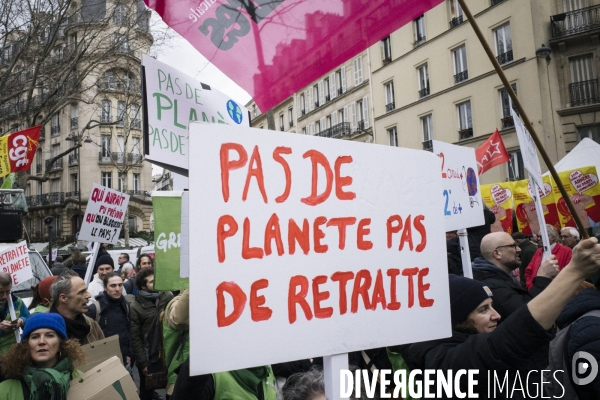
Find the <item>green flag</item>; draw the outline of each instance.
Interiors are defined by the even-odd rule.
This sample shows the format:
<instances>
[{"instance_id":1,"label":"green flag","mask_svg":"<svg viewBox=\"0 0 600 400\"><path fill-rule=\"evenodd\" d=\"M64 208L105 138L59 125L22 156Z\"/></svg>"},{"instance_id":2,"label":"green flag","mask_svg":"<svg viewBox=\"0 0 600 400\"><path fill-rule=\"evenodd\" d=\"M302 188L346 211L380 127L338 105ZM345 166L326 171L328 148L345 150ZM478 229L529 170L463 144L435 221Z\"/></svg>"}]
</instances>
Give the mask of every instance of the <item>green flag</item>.
<instances>
[{"instance_id":1,"label":"green flag","mask_svg":"<svg viewBox=\"0 0 600 400\"><path fill-rule=\"evenodd\" d=\"M15 183L17 178L17 173L11 173L6 176L2 185L0 188L3 189L13 189Z\"/></svg>"},{"instance_id":2,"label":"green flag","mask_svg":"<svg viewBox=\"0 0 600 400\"><path fill-rule=\"evenodd\" d=\"M182 197L174 192L172 196L160 194L152 197L154 217L155 259L155 266L154 289L159 291L176 290L181 290L189 287L189 278L180 278L180 257L179 236L181 232L181 219ZM173 245L175 242L177 246Z\"/></svg>"}]
</instances>

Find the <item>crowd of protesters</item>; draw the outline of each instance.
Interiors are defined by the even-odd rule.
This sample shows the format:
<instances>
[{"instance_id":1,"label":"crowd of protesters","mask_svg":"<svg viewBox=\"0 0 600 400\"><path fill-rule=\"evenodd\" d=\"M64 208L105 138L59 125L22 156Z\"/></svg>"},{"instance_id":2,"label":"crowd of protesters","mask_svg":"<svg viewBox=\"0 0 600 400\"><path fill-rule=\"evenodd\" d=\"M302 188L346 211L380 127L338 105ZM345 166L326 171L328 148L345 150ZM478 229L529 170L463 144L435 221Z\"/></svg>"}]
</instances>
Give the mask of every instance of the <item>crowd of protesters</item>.
<instances>
[{"instance_id":1,"label":"crowd of protesters","mask_svg":"<svg viewBox=\"0 0 600 400\"><path fill-rule=\"evenodd\" d=\"M164 392L167 399L221 399L310 400L325 399L323 360L318 358L197 376L189 375L189 289L176 293L154 291L154 263L152 257L142 253L134 267L125 252L119 256L118 270L108 252L98 256L95 263L93 280L86 286L84 279L87 268L83 254L74 253L68 267L59 264L58 275L45 278L33 289L33 299L28 308L20 298L11 294L11 276L0 271L0 346L1 368L0 399L65 398L69 381L82 373L75 368L84 361L80 346L117 334L124 367L139 373L139 395L141 399L159 399ZM566 227L559 232L552 226L547 226L551 256L544 258L541 242L520 233L489 232L494 216L486 215L486 224L469 230L469 252L472 259L473 280L462 276L462 253L456 232L447 232L449 285L452 331L449 338L349 353L349 361L352 369L439 370L477 369L481 371L476 391L480 398L487 398L488 376L485 371L494 371L512 376L549 368L557 329L568 329L569 334L564 343L564 355L569 360L579 351L585 351L600 359L600 294L595 286L600 269L600 246L595 238L580 241L578 230ZM600 376L585 385L573 385L566 370L561 384L571 389L574 399L600 399ZM8 296L12 296L16 317L13 321L8 312ZM23 328L22 341L17 345L14 332ZM364 392L353 398L366 398Z\"/></svg>"}]
</instances>

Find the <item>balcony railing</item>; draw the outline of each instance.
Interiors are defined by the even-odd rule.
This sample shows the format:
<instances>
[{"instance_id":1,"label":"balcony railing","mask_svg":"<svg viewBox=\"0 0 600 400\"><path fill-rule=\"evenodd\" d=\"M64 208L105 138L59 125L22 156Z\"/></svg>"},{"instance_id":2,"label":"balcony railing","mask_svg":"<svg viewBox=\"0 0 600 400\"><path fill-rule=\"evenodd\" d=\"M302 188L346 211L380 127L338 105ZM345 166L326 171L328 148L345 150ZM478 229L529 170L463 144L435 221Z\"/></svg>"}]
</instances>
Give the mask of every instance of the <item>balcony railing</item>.
<instances>
[{"instance_id":1,"label":"balcony railing","mask_svg":"<svg viewBox=\"0 0 600 400\"><path fill-rule=\"evenodd\" d=\"M455 83L455 84L459 83L468 79L468 70L464 70L464 71L457 73L459 74L454 75Z\"/></svg>"},{"instance_id":2,"label":"balcony railing","mask_svg":"<svg viewBox=\"0 0 600 400\"><path fill-rule=\"evenodd\" d=\"M51 126L51 136L55 136L60 135L60 125L54 125L56 126Z\"/></svg>"},{"instance_id":3,"label":"balcony railing","mask_svg":"<svg viewBox=\"0 0 600 400\"><path fill-rule=\"evenodd\" d=\"M422 98L428 96L430 93L430 88L428 87L426 87L420 90L419 89L419 94L420 98Z\"/></svg>"},{"instance_id":4,"label":"balcony railing","mask_svg":"<svg viewBox=\"0 0 600 400\"><path fill-rule=\"evenodd\" d=\"M418 36L416 41L413 44L413 48L416 48L420 46L426 42L426 36Z\"/></svg>"},{"instance_id":5,"label":"balcony railing","mask_svg":"<svg viewBox=\"0 0 600 400\"><path fill-rule=\"evenodd\" d=\"M331 97L329 94L325 96L325 101L327 102L331 101Z\"/></svg>"},{"instance_id":6,"label":"balcony railing","mask_svg":"<svg viewBox=\"0 0 600 400\"><path fill-rule=\"evenodd\" d=\"M46 160L45 164L46 168L46 170L50 169L52 171L59 170L63 168L63 162L62 158L58 158L50 167L50 160Z\"/></svg>"},{"instance_id":7,"label":"balcony railing","mask_svg":"<svg viewBox=\"0 0 600 400\"><path fill-rule=\"evenodd\" d=\"M144 191L138 190L129 190L128 189L127 194L134 196L146 196L146 193Z\"/></svg>"},{"instance_id":8,"label":"balcony railing","mask_svg":"<svg viewBox=\"0 0 600 400\"><path fill-rule=\"evenodd\" d=\"M292 120L289 121L289 126L290 128L294 126L294 124Z\"/></svg>"},{"instance_id":9,"label":"balcony railing","mask_svg":"<svg viewBox=\"0 0 600 400\"><path fill-rule=\"evenodd\" d=\"M363 120L361 120L357 122L356 130L357 132L365 130L365 121Z\"/></svg>"},{"instance_id":10,"label":"balcony railing","mask_svg":"<svg viewBox=\"0 0 600 400\"><path fill-rule=\"evenodd\" d=\"M590 104L599 103L600 101L600 96L598 88L598 79L591 80L573 83L569 85L570 98L572 107Z\"/></svg>"},{"instance_id":11,"label":"balcony railing","mask_svg":"<svg viewBox=\"0 0 600 400\"><path fill-rule=\"evenodd\" d=\"M467 139L473 137L473 129L471 128L466 128L468 129L459 130L459 139L462 140Z\"/></svg>"},{"instance_id":12,"label":"balcony railing","mask_svg":"<svg viewBox=\"0 0 600 400\"><path fill-rule=\"evenodd\" d=\"M71 129L75 129L78 128L78 117L74 117L72 118L71 119L71 124L70 122L71 128Z\"/></svg>"},{"instance_id":13,"label":"balcony railing","mask_svg":"<svg viewBox=\"0 0 600 400\"><path fill-rule=\"evenodd\" d=\"M96 85L102 90L111 91L121 91L130 93L141 94L141 88L139 83L129 80L100 78L96 81Z\"/></svg>"},{"instance_id":14,"label":"balcony railing","mask_svg":"<svg viewBox=\"0 0 600 400\"><path fill-rule=\"evenodd\" d=\"M502 127L502 129L506 129L512 127L514 127L514 121L512 116L508 116L501 119Z\"/></svg>"},{"instance_id":15,"label":"balcony railing","mask_svg":"<svg viewBox=\"0 0 600 400\"><path fill-rule=\"evenodd\" d=\"M450 29L454 28L459 25L463 23L463 17L462 15L451 19L450 22Z\"/></svg>"},{"instance_id":16,"label":"balcony railing","mask_svg":"<svg viewBox=\"0 0 600 400\"><path fill-rule=\"evenodd\" d=\"M318 108L319 106L319 102L317 102L319 101L315 102L315 108Z\"/></svg>"},{"instance_id":17,"label":"balcony railing","mask_svg":"<svg viewBox=\"0 0 600 400\"><path fill-rule=\"evenodd\" d=\"M73 154L69 154L68 161L69 166L76 165L79 163L79 154L75 153L71 153Z\"/></svg>"},{"instance_id":18,"label":"balcony railing","mask_svg":"<svg viewBox=\"0 0 600 400\"><path fill-rule=\"evenodd\" d=\"M434 148L433 147L432 140L429 140L422 142L423 148L423 150L430 151Z\"/></svg>"},{"instance_id":19,"label":"balcony railing","mask_svg":"<svg viewBox=\"0 0 600 400\"><path fill-rule=\"evenodd\" d=\"M317 136L324 137L334 138L338 138L351 135L351 127L349 122L343 122L337 124L332 127L318 133L317 132Z\"/></svg>"},{"instance_id":20,"label":"balcony railing","mask_svg":"<svg viewBox=\"0 0 600 400\"><path fill-rule=\"evenodd\" d=\"M112 117L109 115L101 115L100 118L100 122L103 123L108 123L112 122Z\"/></svg>"},{"instance_id":21,"label":"balcony railing","mask_svg":"<svg viewBox=\"0 0 600 400\"><path fill-rule=\"evenodd\" d=\"M30 207L38 207L48 205L57 205L64 204L64 192L55 192L51 193L29 196L27 196L26 199L27 205Z\"/></svg>"},{"instance_id":22,"label":"balcony railing","mask_svg":"<svg viewBox=\"0 0 600 400\"><path fill-rule=\"evenodd\" d=\"M143 160L143 156L140 154L127 153L119 152L113 152L107 153L99 152L99 163L118 163L122 164L126 158L126 164L141 164Z\"/></svg>"},{"instance_id":23,"label":"balcony railing","mask_svg":"<svg viewBox=\"0 0 600 400\"><path fill-rule=\"evenodd\" d=\"M391 111L395 109L395 103L393 102L389 102L391 103L386 104L386 112L387 112Z\"/></svg>"},{"instance_id":24,"label":"balcony railing","mask_svg":"<svg viewBox=\"0 0 600 400\"><path fill-rule=\"evenodd\" d=\"M600 28L600 5L596 5L552 16L551 15L552 37L557 38L580 33Z\"/></svg>"},{"instance_id":25,"label":"balcony railing","mask_svg":"<svg viewBox=\"0 0 600 400\"><path fill-rule=\"evenodd\" d=\"M72 192L67 192L65 195L66 198L74 197L78 197L79 195L79 191L70 191Z\"/></svg>"},{"instance_id":26,"label":"balcony railing","mask_svg":"<svg viewBox=\"0 0 600 400\"><path fill-rule=\"evenodd\" d=\"M344 92L343 93L343 88L338 88L338 95L342 95Z\"/></svg>"},{"instance_id":27,"label":"balcony railing","mask_svg":"<svg viewBox=\"0 0 600 400\"><path fill-rule=\"evenodd\" d=\"M506 52L502 54L501 54L496 57L499 64L502 65L510 62L513 61L513 50L510 50Z\"/></svg>"}]
</instances>

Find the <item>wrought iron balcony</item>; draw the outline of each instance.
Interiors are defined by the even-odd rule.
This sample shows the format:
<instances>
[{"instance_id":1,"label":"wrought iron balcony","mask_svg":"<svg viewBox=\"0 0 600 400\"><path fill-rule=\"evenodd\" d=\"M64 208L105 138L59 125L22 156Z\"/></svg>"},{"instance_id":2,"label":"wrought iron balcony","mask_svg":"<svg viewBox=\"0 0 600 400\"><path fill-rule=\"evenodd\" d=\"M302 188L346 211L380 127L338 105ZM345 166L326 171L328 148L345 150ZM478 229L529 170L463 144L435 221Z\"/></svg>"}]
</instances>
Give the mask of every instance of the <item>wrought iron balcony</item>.
<instances>
[{"instance_id":1,"label":"wrought iron balcony","mask_svg":"<svg viewBox=\"0 0 600 400\"><path fill-rule=\"evenodd\" d=\"M454 28L459 25L463 23L463 17L462 15L451 19L450 24L450 29Z\"/></svg>"},{"instance_id":2,"label":"wrought iron balcony","mask_svg":"<svg viewBox=\"0 0 600 400\"><path fill-rule=\"evenodd\" d=\"M54 125L56 126L51 126L51 136L55 136L60 135L60 125Z\"/></svg>"},{"instance_id":3,"label":"wrought iron balcony","mask_svg":"<svg viewBox=\"0 0 600 400\"><path fill-rule=\"evenodd\" d=\"M71 118L71 129L75 129L78 128L78 117L75 117Z\"/></svg>"},{"instance_id":4,"label":"wrought iron balcony","mask_svg":"<svg viewBox=\"0 0 600 400\"><path fill-rule=\"evenodd\" d=\"M455 83L455 84L459 83L468 79L468 70L464 70L464 71L457 73L459 74L454 75Z\"/></svg>"},{"instance_id":5,"label":"wrought iron balcony","mask_svg":"<svg viewBox=\"0 0 600 400\"><path fill-rule=\"evenodd\" d=\"M51 193L29 196L26 197L26 200L28 207L39 207L49 205L59 205L64 204L64 192L55 192Z\"/></svg>"},{"instance_id":6,"label":"wrought iron balcony","mask_svg":"<svg viewBox=\"0 0 600 400\"><path fill-rule=\"evenodd\" d=\"M426 42L426 36L418 36L416 40L413 44L413 48L416 48L420 46Z\"/></svg>"},{"instance_id":7,"label":"wrought iron balcony","mask_svg":"<svg viewBox=\"0 0 600 400\"><path fill-rule=\"evenodd\" d=\"M501 119L502 127L502 129L506 129L512 127L514 127L514 121L512 116L508 116Z\"/></svg>"},{"instance_id":8,"label":"wrought iron balcony","mask_svg":"<svg viewBox=\"0 0 600 400\"><path fill-rule=\"evenodd\" d=\"M393 102L389 102L391 103L386 104L386 112L387 112L391 111L395 109L395 103Z\"/></svg>"},{"instance_id":9,"label":"wrought iron balcony","mask_svg":"<svg viewBox=\"0 0 600 400\"><path fill-rule=\"evenodd\" d=\"M510 50L506 52L502 54L501 54L496 57L499 64L502 65L510 62L513 61L513 50Z\"/></svg>"},{"instance_id":10,"label":"wrought iron balcony","mask_svg":"<svg viewBox=\"0 0 600 400\"><path fill-rule=\"evenodd\" d=\"M361 120L357 122L356 130L357 132L362 131L365 129L365 121L363 120Z\"/></svg>"},{"instance_id":11,"label":"wrought iron balcony","mask_svg":"<svg viewBox=\"0 0 600 400\"><path fill-rule=\"evenodd\" d=\"M334 138L338 138L351 135L351 128L349 122L343 122L337 124L332 127L318 133L317 132L317 136L324 137Z\"/></svg>"},{"instance_id":12,"label":"wrought iron balcony","mask_svg":"<svg viewBox=\"0 0 600 400\"><path fill-rule=\"evenodd\" d=\"M467 139L473 137L473 130L472 128L469 128L461 130L457 133L459 133L459 139L462 140Z\"/></svg>"},{"instance_id":13,"label":"wrought iron balcony","mask_svg":"<svg viewBox=\"0 0 600 400\"><path fill-rule=\"evenodd\" d=\"M79 154L77 153L71 153L73 154L69 154L68 160L69 166L76 165L79 163Z\"/></svg>"},{"instance_id":14,"label":"wrought iron balcony","mask_svg":"<svg viewBox=\"0 0 600 400\"><path fill-rule=\"evenodd\" d=\"M600 28L600 4L552 16L551 16L552 38L558 38L589 31Z\"/></svg>"},{"instance_id":15,"label":"wrought iron balcony","mask_svg":"<svg viewBox=\"0 0 600 400\"><path fill-rule=\"evenodd\" d=\"M325 101L327 102L331 101L331 97L329 94L325 96Z\"/></svg>"},{"instance_id":16,"label":"wrought iron balcony","mask_svg":"<svg viewBox=\"0 0 600 400\"><path fill-rule=\"evenodd\" d=\"M424 88L420 90L419 89L419 94L420 98L422 98L428 96L430 93L430 89L428 86Z\"/></svg>"},{"instance_id":17,"label":"wrought iron balcony","mask_svg":"<svg viewBox=\"0 0 600 400\"><path fill-rule=\"evenodd\" d=\"M120 91L124 92L137 94L141 94L141 88L139 83L129 80L122 79L116 78L109 79L105 78L101 78L96 81L96 85L98 86L100 90L109 91Z\"/></svg>"},{"instance_id":18,"label":"wrought iron balcony","mask_svg":"<svg viewBox=\"0 0 600 400\"><path fill-rule=\"evenodd\" d=\"M52 172L53 171L59 170L63 168L63 160L62 158L58 158L50 167L50 160L46 160L45 164L47 171L49 168Z\"/></svg>"},{"instance_id":19,"label":"wrought iron balcony","mask_svg":"<svg viewBox=\"0 0 600 400\"><path fill-rule=\"evenodd\" d=\"M127 153L119 152L113 152L107 153L99 152L99 163L113 163L122 164L125 160L127 164L141 164L143 160L143 156L140 154Z\"/></svg>"},{"instance_id":20,"label":"wrought iron balcony","mask_svg":"<svg viewBox=\"0 0 600 400\"><path fill-rule=\"evenodd\" d=\"M422 141L423 149L423 150L430 151L432 151L433 147L432 142L432 140L428 140L423 142Z\"/></svg>"},{"instance_id":21,"label":"wrought iron balcony","mask_svg":"<svg viewBox=\"0 0 600 400\"><path fill-rule=\"evenodd\" d=\"M79 195L79 191L70 191L72 192L67 192L65 196L67 198L74 197L78 197Z\"/></svg>"},{"instance_id":22,"label":"wrought iron balcony","mask_svg":"<svg viewBox=\"0 0 600 400\"><path fill-rule=\"evenodd\" d=\"M598 103L600 102L600 96L598 88L598 79L591 80L573 83L569 85L570 98L570 102L572 107L591 104Z\"/></svg>"}]
</instances>

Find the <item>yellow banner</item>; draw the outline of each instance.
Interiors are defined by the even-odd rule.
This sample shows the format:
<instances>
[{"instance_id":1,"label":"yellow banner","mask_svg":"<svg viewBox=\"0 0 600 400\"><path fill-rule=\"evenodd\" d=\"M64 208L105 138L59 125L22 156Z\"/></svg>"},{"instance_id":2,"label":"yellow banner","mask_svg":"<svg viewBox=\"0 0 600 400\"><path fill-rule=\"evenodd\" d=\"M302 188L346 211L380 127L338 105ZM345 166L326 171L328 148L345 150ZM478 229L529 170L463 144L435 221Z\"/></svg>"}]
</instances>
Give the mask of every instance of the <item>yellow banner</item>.
<instances>
[{"instance_id":1,"label":"yellow banner","mask_svg":"<svg viewBox=\"0 0 600 400\"><path fill-rule=\"evenodd\" d=\"M8 141L9 135L4 135L6 136L0 137L0 177L3 177L9 174L11 170L8 152Z\"/></svg>"},{"instance_id":2,"label":"yellow banner","mask_svg":"<svg viewBox=\"0 0 600 400\"><path fill-rule=\"evenodd\" d=\"M600 186L597 172L594 166L575 169L559 173L559 177L565 188L583 224L583 228L587 228L595 226L600 226ZM566 205L564 200L561 196L557 202L557 206L561 222L563 226L568 226L575 227L576 225L573 218Z\"/></svg>"},{"instance_id":3,"label":"yellow banner","mask_svg":"<svg viewBox=\"0 0 600 400\"><path fill-rule=\"evenodd\" d=\"M513 197L512 182L501 182L501 183L482 185L480 186L483 201L496 216L496 221L491 227L491 232L506 232L512 235L513 229L512 219L513 211Z\"/></svg>"}]
</instances>

